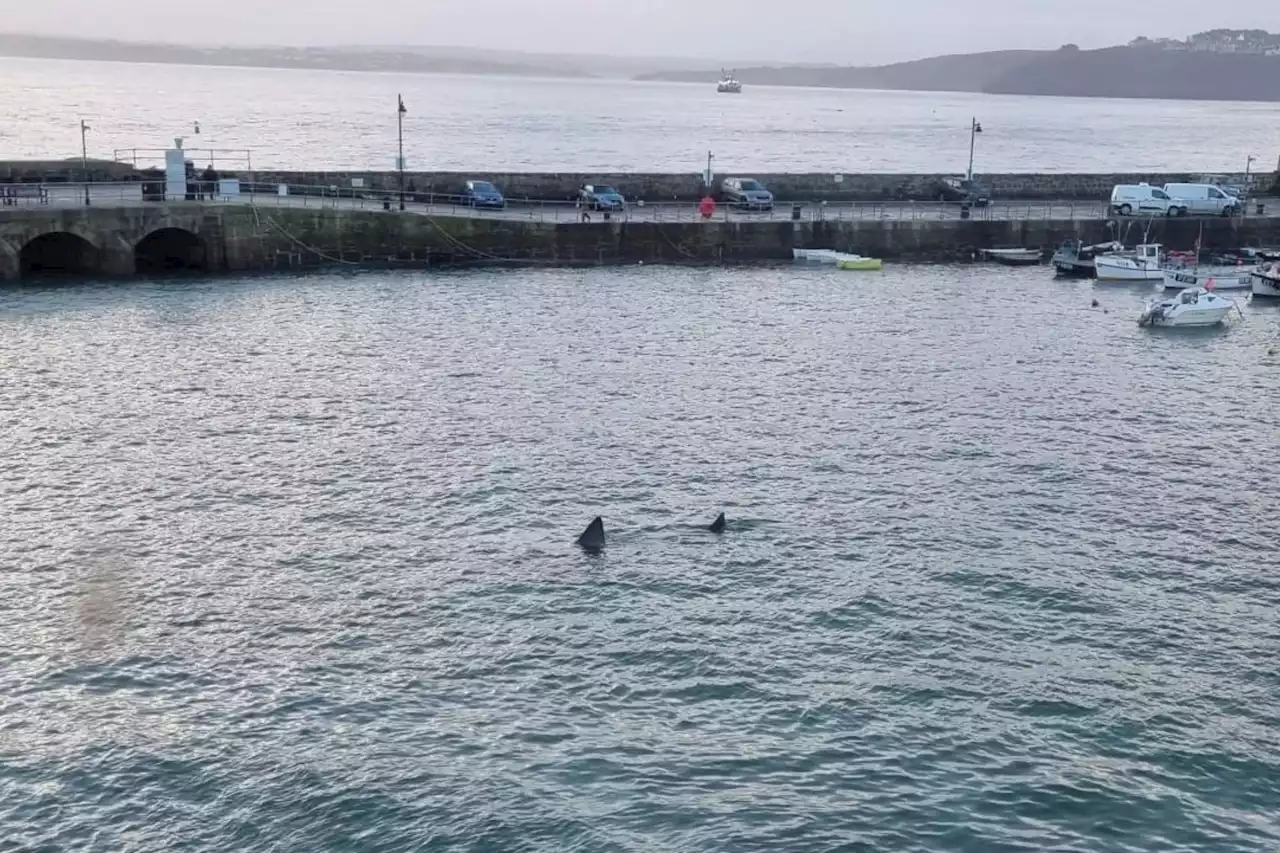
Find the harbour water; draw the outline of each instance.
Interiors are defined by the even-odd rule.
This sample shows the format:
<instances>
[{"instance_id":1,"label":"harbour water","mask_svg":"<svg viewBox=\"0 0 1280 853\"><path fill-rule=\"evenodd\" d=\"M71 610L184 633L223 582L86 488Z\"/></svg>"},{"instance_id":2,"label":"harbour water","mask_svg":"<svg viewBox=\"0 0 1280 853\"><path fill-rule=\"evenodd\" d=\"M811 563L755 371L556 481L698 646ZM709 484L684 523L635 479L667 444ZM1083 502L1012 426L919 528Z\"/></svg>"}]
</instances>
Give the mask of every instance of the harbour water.
<instances>
[{"instance_id":1,"label":"harbour water","mask_svg":"<svg viewBox=\"0 0 1280 853\"><path fill-rule=\"evenodd\" d=\"M1198 333L1138 329L1134 319L1147 290L1053 281L1045 271L976 267L897 268L869 277L812 269L618 269L338 275L71 285L0 290L0 554L0 837L12 850L143 851L734 851L1274 851L1280 844L1280 700L1276 509L1280 309L1251 304L1232 328ZM576 552L572 539L599 512L613 539L599 558ZM699 529L723 509L731 523L723 538Z\"/></svg>"},{"instance_id":2,"label":"harbour water","mask_svg":"<svg viewBox=\"0 0 1280 853\"><path fill-rule=\"evenodd\" d=\"M89 154L109 158L114 149L167 147L174 136L187 136L189 148L253 149L257 168L392 170L396 154L396 95L403 92L408 108L405 145L408 168L421 170L702 172L708 150L715 151L717 171L963 173L968 161L970 118L979 117L984 129L977 148L976 168L980 172L1244 171L1247 155L1260 157L1254 168L1271 172L1280 145L1274 104L1046 98L958 94L750 87L740 96L717 95L714 86L602 80L562 80L140 65L0 58L0 97L8 109L0 130L0 158L80 157L79 118L89 121ZM195 120L201 123L201 136L192 135Z\"/></svg>"}]
</instances>

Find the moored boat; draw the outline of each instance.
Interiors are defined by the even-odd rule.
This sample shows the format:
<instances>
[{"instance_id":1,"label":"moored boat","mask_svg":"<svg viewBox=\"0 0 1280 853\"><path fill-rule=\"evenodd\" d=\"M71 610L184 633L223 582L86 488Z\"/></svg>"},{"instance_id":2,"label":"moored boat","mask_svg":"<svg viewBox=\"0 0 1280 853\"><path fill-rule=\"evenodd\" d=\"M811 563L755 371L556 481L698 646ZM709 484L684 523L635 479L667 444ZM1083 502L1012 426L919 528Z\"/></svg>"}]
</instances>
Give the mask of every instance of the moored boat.
<instances>
[{"instance_id":1,"label":"moored boat","mask_svg":"<svg viewBox=\"0 0 1280 853\"><path fill-rule=\"evenodd\" d=\"M793 259L797 261L835 265L843 253L828 249L798 249L793 249Z\"/></svg>"},{"instance_id":2,"label":"moored boat","mask_svg":"<svg viewBox=\"0 0 1280 853\"><path fill-rule=\"evenodd\" d=\"M1078 278L1092 278L1096 276L1095 259L1102 254L1113 254L1125 251L1123 244L1115 241L1087 246L1074 239L1067 239L1050 260L1058 276Z\"/></svg>"},{"instance_id":3,"label":"moored boat","mask_svg":"<svg viewBox=\"0 0 1280 853\"><path fill-rule=\"evenodd\" d=\"M837 262L838 269L849 271L877 271L882 269L883 263L882 259L869 258L856 255L846 255Z\"/></svg>"},{"instance_id":4,"label":"moored boat","mask_svg":"<svg viewBox=\"0 0 1280 853\"><path fill-rule=\"evenodd\" d=\"M1139 326L1184 327L1206 327L1222 323L1233 310L1240 311L1235 302L1203 288L1191 287L1184 290L1172 298L1150 301L1139 318Z\"/></svg>"},{"instance_id":5,"label":"moored boat","mask_svg":"<svg viewBox=\"0 0 1280 853\"><path fill-rule=\"evenodd\" d=\"M825 249L793 249L793 258L797 261L834 266L840 269L849 270L880 270L883 264L882 260L865 257L855 253L848 253Z\"/></svg>"},{"instance_id":6,"label":"moored boat","mask_svg":"<svg viewBox=\"0 0 1280 853\"><path fill-rule=\"evenodd\" d=\"M1259 267L1250 273L1251 283L1251 290L1254 297L1275 298L1280 298L1280 262L1273 262Z\"/></svg>"},{"instance_id":7,"label":"moored boat","mask_svg":"<svg viewBox=\"0 0 1280 853\"><path fill-rule=\"evenodd\" d=\"M1134 256L1120 255L1103 255L1095 259L1096 278L1100 281L1156 281L1164 279L1164 271L1162 267L1161 248L1160 244L1145 244L1137 246Z\"/></svg>"},{"instance_id":8,"label":"moored boat","mask_svg":"<svg viewBox=\"0 0 1280 853\"><path fill-rule=\"evenodd\" d=\"M1038 248L1008 248L1006 249L985 249L979 251L986 259L1010 266L1026 266L1037 265L1043 262L1044 254L1043 250Z\"/></svg>"},{"instance_id":9,"label":"moored boat","mask_svg":"<svg viewBox=\"0 0 1280 853\"><path fill-rule=\"evenodd\" d=\"M1251 272L1238 270L1221 271L1194 269L1166 269L1163 274L1165 288L1180 290L1191 288L1201 288L1209 290L1243 290L1250 289L1254 281Z\"/></svg>"}]
</instances>

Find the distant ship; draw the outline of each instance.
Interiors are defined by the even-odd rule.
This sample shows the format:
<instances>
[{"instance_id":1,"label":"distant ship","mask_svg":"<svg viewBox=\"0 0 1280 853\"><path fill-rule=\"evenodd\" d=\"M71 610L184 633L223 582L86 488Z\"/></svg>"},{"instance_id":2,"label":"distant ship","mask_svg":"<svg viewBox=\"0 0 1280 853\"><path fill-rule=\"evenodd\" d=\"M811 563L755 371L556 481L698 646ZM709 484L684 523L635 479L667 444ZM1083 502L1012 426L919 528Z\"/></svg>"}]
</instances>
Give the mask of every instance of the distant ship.
<instances>
[{"instance_id":1,"label":"distant ship","mask_svg":"<svg viewBox=\"0 0 1280 853\"><path fill-rule=\"evenodd\" d=\"M722 69L722 76L717 88L718 93L724 93L737 94L742 92L742 85L736 78L734 73L725 73Z\"/></svg>"}]
</instances>

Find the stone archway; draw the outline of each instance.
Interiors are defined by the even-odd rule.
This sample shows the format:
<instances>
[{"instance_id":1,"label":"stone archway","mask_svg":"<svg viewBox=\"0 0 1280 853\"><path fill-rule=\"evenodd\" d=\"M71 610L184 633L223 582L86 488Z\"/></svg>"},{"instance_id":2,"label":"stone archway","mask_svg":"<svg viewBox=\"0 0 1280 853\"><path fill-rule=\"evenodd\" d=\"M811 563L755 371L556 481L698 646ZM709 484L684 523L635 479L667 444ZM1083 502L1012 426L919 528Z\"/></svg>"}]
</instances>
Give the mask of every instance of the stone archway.
<instances>
[{"instance_id":1,"label":"stone archway","mask_svg":"<svg viewBox=\"0 0 1280 853\"><path fill-rule=\"evenodd\" d=\"M45 277L94 275L101 272L101 252L93 243L73 233L60 231L42 234L27 242L21 249L19 259L19 278L24 279Z\"/></svg>"},{"instance_id":2,"label":"stone archway","mask_svg":"<svg viewBox=\"0 0 1280 853\"><path fill-rule=\"evenodd\" d=\"M207 270L209 261L207 249L204 242L198 235L182 228L166 227L149 233L136 244L134 254L135 269L138 274L152 274Z\"/></svg>"}]
</instances>

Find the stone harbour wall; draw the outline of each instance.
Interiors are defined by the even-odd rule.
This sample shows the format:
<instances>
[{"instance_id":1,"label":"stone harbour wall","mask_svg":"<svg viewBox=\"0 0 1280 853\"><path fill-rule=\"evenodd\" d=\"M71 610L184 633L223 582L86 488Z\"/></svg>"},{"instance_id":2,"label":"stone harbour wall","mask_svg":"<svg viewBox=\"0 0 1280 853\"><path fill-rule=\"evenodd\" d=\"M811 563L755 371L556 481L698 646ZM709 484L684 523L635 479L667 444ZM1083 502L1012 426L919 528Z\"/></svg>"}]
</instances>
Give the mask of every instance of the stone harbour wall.
<instances>
[{"instance_id":1,"label":"stone harbour wall","mask_svg":"<svg viewBox=\"0 0 1280 853\"><path fill-rule=\"evenodd\" d=\"M1103 219L1004 220L688 221L541 222L515 218L410 215L348 208L260 207L229 205L208 209L194 203L157 204L128 207L29 207L0 214L0 280L22 280L35 268L28 262L38 246L49 261L49 239L58 247L53 260L82 273L126 277L140 271L138 249L159 235L168 241L165 251L201 258L204 270L237 272L305 269L331 266L413 268L447 265L592 265L638 263L712 264L790 261L793 248L825 248L856 252L897 262L972 261L978 249L1008 246L1054 247L1069 235L1097 243L1113 236ZM1184 251L1201 239L1206 249L1280 245L1280 215L1243 219L1158 219L1149 223L1151 240Z\"/></svg>"}]
</instances>

